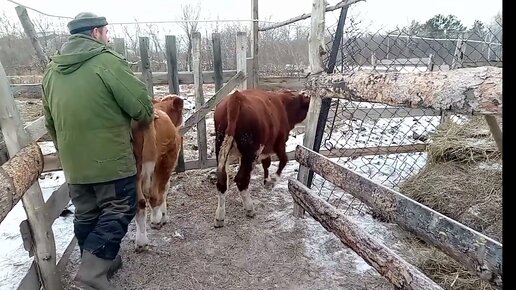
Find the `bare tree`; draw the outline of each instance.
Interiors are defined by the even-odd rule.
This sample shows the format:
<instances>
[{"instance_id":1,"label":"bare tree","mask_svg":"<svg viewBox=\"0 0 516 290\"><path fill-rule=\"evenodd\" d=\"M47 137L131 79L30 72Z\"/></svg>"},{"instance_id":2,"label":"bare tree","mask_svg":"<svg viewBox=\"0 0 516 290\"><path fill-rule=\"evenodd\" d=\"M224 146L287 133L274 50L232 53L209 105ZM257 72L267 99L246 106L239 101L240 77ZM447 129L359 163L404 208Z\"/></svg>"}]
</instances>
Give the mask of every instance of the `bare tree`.
<instances>
[{"instance_id":1,"label":"bare tree","mask_svg":"<svg viewBox=\"0 0 516 290\"><path fill-rule=\"evenodd\" d=\"M186 33L187 41L187 51L186 58L187 70L191 72L192 64L192 37L193 33L198 31L198 22L200 15L201 8L199 2L195 7L189 4L182 6L182 13L181 20L186 21L179 24Z\"/></svg>"}]
</instances>

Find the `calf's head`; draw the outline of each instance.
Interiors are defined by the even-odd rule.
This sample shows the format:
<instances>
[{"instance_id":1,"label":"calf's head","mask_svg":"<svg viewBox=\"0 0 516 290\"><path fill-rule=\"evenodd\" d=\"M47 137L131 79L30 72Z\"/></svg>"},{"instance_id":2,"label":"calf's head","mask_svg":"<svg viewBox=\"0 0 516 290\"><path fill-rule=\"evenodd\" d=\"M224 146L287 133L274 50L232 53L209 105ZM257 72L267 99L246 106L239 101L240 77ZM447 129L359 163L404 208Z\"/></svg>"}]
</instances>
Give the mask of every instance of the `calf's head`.
<instances>
[{"instance_id":1,"label":"calf's head","mask_svg":"<svg viewBox=\"0 0 516 290\"><path fill-rule=\"evenodd\" d=\"M290 90L282 91L283 95L283 102L285 106L287 113L290 125L293 128L296 124L300 123L306 119L309 108L310 102L310 98L305 92L301 91L298 92Z\"/></svg>"},{"instance_id":2,"label":"calf's head","mask_svg":"<svg viewBox=\"0 0 516 290\"><path fill-rule=\"evenodd\" d=\"M182 98L176 95L168 95L163 98L164 99L152 101L154 102L154 107L165 112L169 117L173 123L176 127L180 127L183 122L183 110L184 102Z\"/></svg>"}]
</instances>

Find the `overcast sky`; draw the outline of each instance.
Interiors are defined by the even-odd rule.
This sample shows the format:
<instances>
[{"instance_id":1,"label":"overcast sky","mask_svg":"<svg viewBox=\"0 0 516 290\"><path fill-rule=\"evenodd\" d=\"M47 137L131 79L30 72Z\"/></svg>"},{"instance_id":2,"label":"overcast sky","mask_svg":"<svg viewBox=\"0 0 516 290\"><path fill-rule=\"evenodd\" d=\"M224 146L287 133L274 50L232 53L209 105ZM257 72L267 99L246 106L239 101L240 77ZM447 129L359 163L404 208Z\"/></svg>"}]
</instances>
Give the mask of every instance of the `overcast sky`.
<instances>
[{"instance_id":1,"label":"overcast sky","mask_svg":"<svg viewBox=\"0 0 516 290\"><path fill-rule=\"evenodd\" d=\"M182 4L201 4L201 19L250 19L250 0L152 0L136 1L132 4L128 4L128 1L112 0L94 0L80 1L58 0L16 0L16 2L38 9L46 13L73 17L81 11L90 11L107 17L109 22L144 21L154 21L177 20L180 16ZM377 0L367 0L353 5L348 14L357 17L369 25L372 30L377 30L381 28L392 28L407 25L411 20L424 21L437 14L452 14L457 16L466 26L470 27L476 18L489 24L495 15L502 10L502 0ZM259 0L259 20L265 20L269 18L273 21L281 21L311 11L312 0ZM6 12L10 17L16 17L14 9L16 5L6 0L0 0L0 9ZM338 13L326 15L329 24L337 22ZM327 0L331 6L341 1L339 0ZM301 25L309 25L309 22L305 22Z\"/></svg>"}]
</instances>

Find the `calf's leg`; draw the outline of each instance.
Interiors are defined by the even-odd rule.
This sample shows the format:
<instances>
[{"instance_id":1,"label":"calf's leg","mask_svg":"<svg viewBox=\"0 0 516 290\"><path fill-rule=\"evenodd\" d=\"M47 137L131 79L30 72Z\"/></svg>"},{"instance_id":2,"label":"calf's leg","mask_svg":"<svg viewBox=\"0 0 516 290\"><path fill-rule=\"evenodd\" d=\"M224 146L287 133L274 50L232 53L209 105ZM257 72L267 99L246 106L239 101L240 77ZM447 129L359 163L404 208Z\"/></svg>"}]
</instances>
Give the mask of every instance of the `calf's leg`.
<instances>
[{"instance_id":1,"label":"calf's leg","mask_svg":"<svg viewBox=\"0 0 516 290\"><path fill-rule=\"evenodd\" d=\"M253 201L250 196L248 188L249 188L250 178L251 172L253 167L254 155L248 154L242 154L239 169L234 179L242 199L243 205L246 211L246 215L249 217L254 217L255 214Z\"/></svg>"}]
</instances>

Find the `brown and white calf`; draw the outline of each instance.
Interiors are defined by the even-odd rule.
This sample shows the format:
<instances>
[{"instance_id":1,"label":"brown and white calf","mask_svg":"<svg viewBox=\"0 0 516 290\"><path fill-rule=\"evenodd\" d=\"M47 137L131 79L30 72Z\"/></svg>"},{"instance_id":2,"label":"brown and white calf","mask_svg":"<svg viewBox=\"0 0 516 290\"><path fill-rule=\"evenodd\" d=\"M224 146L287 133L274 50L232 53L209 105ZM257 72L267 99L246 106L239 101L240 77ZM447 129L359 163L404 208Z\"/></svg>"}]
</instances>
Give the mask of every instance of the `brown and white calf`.
<instances>
[{"instance_id":1,"label":"brown and white calf","mask_svg":"<svg viewBox=\"0 0 516 290\"><path fill-rule=\"evenodd\" d=\"M149 242L146 229L146 204L149 203L152 209L151 216L151 227L158 229L168 221L166 200L169 187L170 179L172 172L175 168L178 158L182 140L179 130L182 124L183 104L183 100L179 97L174 95L170 95L160 100L153 99L155 113L156 117L148 126L143 126L133 123L132 131L133 135L133 145L137 166L137 180L138 208L136 216L136 250L141 252Z\"/></svg>"},{"instance_id":2,"label":"brown and white calf","mask_svg":"<svg viewBox=\"0 0 516 290\"><path fill-rule=\"evenodd\" d=\"M276 154L279 160L279 166L272 180L273 184L277 181L288 161L288 157L286 153L286 143L290 132L296 124L300 123L306 118L310 101L309 97L303 93L285 90L277 92L252 89L235 92L225 97L217 106L214 113L214 119L216 135L215 146L217 162L217 173L218 205L215 216L215 227L223 227L225 217L225 193L228 187L228 178L226 168L227 163L237 158L240 160L239 168L234 180L240 193L247 216L252 217L255 215L253 202L248 191L251 173L257 161L261 161L264 171L264 185L272 181L268 171L271 161L271 155Z\"/></svg>"}]
</instances>

